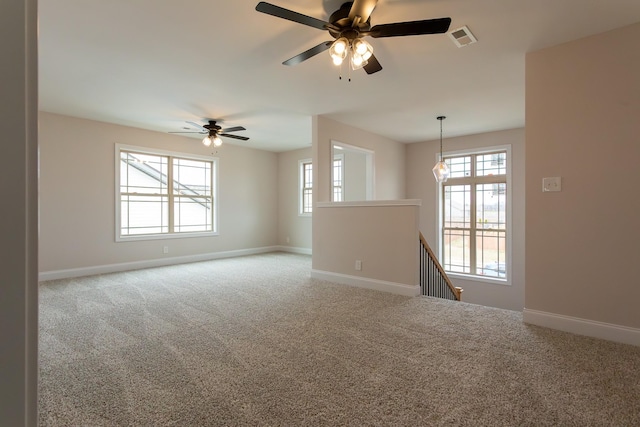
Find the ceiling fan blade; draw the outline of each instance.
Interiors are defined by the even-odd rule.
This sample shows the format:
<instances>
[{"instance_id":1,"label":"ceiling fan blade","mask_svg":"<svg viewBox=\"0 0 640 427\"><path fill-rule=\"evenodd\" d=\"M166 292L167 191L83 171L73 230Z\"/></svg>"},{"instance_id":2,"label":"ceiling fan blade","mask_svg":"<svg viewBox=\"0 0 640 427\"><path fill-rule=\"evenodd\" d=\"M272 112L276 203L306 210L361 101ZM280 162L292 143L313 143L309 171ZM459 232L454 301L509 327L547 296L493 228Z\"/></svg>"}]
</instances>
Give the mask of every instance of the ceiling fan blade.
<instances>
[{"instance_id":1,"label":"ceiling fan blade","mask_svg":"<svg viewBox=\"0 0 640 427\"><path fill-rule=\"evenodd\" d=\"M382 66L374 55L372 55L368 60L367 64L363 67L367 74L372 74L382 70Z\"/></svg>"},{"instance_id":2,"label":"ceiling fan blade","mask_svg":"<svg viewBox=\"0 0 640 427\"><path fill-rule=\"evenodd\" d=\"M305 15L265 2L259 2L256 7L257 11L291 21L323 30L331 25L327 22Z\"/></svg>"},{"instance_id":3,"label":"ceiling fan blade","mask_svg":"<svg viewBox=\"0 0 640 427\"><path fill-rule=\"evenodd\" d=\"M377 4L377 0L354 0L351 9L349 13L348 17L352 22L356 16L360 16L362 23L367 22L371 14L375 8Z\"/></svg>"},{"instance_id":4,"label":"ceiling fan blade","mask_svg":"<svg viewBox=\"0 0 640 427\"><path fill-rule=\"evenodd\" d=\"M219 136L221 136L236 139L245 141L250 139L247 137L241 136L228 134L222 133L218 133Z\"/></svg>"},{"instance_id":5,"label":"ceiling fan blade","mask_svg":"<svg viewBox=\"0 0 640 427\"><path fill-rule=\"evenodd\" d=\"M175 131L173 132L169 132L167 133L174 134L180 134L193 133L204 134L208 132L192 131L182 131L184 132L179 131Z\"/></svg>"},{"instance_id":6,"label":"ceiling fan blade","mask_svg":"<svg viewBox=\"0 0 640 427\"><path fill-rule=\"evenodd\" d=\"M244 127L240 126L234 126L236 127L232 127L224 129L221 130L222 133L233 132L239 131L246 130Z\"/></svg>"},{"instance_id":7,"label":"ceiling fan blade","mask_svg":"<svg viewBox=\"0 0 640 427\"><path fill-rule=\"evenodd\" d=\"M186 121L186 123L191 125L199 129L201 129L201 131L206 133L209 131L205 127L197 123L190 121Z\"/></svg>"},{"instance_id":8,"label":"ceiling fan blade","mask_svg":"<svg viewBox=\"0 0 640 427\"><path fill-rule=\"evenodd\" d=\"M293 66L298 64L312 57L329 49L333 42L328 40L327 42L323 42L316 46L289 59L283 62L283 65Z\"/></svg>"},{"instance_id":9,"label":"ceiling fan blade","mask_svg":"<svg viewBox=\"0 0 640 427\"><path fill-rule=\"evenodd\" d=\"M368 35L375 38L431 34L435 34L444 33L448 31L452 19L448 17L446 18L441 18L426 20L397 23L377 25L371 28Z\"/></svg>"}]
</instances>

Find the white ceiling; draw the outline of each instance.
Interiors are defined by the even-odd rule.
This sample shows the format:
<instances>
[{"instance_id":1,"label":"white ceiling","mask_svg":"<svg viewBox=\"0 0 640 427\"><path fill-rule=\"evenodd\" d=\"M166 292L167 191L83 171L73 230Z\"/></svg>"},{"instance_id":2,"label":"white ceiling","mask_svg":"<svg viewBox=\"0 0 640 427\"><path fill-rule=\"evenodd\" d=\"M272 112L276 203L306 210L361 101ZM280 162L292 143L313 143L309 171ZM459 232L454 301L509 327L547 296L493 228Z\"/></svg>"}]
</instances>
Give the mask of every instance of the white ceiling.
<instances>
[{"instance_id":1,"label":"white ceiling","mask_svg":"<svg viewBox=\"0 0 640 427\"><path fill-rule=\"evenodd\" d=\"M187 120L204 123L207 118L223 119L223 126L245 126L247 130L236 134L251 137L248 142L224 141L277 152L311 145L311 115L322 115L406 143L437 139L439 135L438 115L446 115L444 137L449 137L524 126L524 77L526 53L640 21L640 0L380 0L371 17L372 25L451 16L451 30L467 25L480 41L459 49L446 34L369 39L384 70L369 76L362 70L352 73L352 81L342 80L326 52L290 68L281 62L324 41L333 40L327 32L256 12L257 0L60 0L39 2L40 44L39 48L40 110L163 132L182 130ZM270 3L324 20L342 4L341 0L274 0Z\"/></svg>"}]
</instances>

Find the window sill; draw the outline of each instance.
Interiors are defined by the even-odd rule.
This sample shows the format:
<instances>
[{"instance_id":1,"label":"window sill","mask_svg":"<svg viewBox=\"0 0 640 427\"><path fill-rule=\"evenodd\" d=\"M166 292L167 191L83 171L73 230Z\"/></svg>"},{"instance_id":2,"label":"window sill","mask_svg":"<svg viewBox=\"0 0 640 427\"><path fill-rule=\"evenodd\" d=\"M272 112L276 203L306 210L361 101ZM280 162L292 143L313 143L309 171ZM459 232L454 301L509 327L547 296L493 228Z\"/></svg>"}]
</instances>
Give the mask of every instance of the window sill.
<instances>
[{"instance_id":1,"label":"window sill","mask_svg":"<svg viewBox=\"0 0 640 427\"><path fill-rule=\"evenodd\" d=\"M472 275L456 273L452 272L447 272L447 275L451 278L462 280L498 285L503 286L512 286L508 279L499 278L483 276Z\"/></svg>"},{"instance_id":2,"label":"window sill","mask_svg":"<svg viewBox=\"0 0 640 427\"><path fill-rule=\"evenodd\" d=\"M192 232L190 233L180 233L164 234L142 235L120 236L116 236L115 242L145 241L148 240L162 240L184 238L209 237L214 237L219 236L219 232Z\"/></svg>"}]
</instances>

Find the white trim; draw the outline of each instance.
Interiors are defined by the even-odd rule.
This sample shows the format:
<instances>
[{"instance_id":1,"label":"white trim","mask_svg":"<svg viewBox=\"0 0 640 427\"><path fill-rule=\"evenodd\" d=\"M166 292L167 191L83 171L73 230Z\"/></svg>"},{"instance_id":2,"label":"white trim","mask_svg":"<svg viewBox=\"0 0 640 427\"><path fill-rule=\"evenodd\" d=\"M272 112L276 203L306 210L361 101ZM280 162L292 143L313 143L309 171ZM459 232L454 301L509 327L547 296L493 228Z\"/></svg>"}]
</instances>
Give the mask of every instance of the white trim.
<instances>
[{"instance_id":1,"label":"white trim","mask_svg":"<svg viewBox=\"0 0 640 427\"><path fill-rule=\"evenodd\" d=\"M396 206L422 206L422 200L418 199L402 199L400 200L380 200L362 201L340 202L317 202L316 207L319 208L354 207L373 207Z\"/></svg>"},{"instance_id":2,"label":"white trim","mask_svg":"<svg viewBox=\"0 0 640 427\"><path fill-rule=\"evenodd\" d=\"M479 282L496 285L503 286L510 286L511 284L505 279L501 279L494 276L487 276L473 275L456 272L447 272L447 275L451 278L453 278L470 282Z\"/></svg>"},{"instance_id":3,"label":"white trim","mask_svg":"<svg viewBox=\"0 0 640 427\"><path fill-rule=\"evenodd\" d=\"M320 270L311 269L311 278L318 279L340 284L357 287L392 293L394 294L412 297L420 295L420 289L419 285L410 285L392 282L383 281L364 277L354 276Z\"/></svg>"},{"instance_id":4,"label":"white trim","mask_svg":"<svg viewBox=\"0 0 640 427\"><path fill-rule=\"evenodd\" d=\"M148 268L180 264L235 257L274 252L281 250L279 246L268 246L264 247L201 254L139 261L86 267L70 269L40 272L39 277L39 281L44 281L86 276Z\"/></svg>"},{"instance_id":5,"label":"white trim","mask_svg":"<svg viewBox=\"0 0 640 427\"><path fill-rule=\"evenodd\" d=\"M640 346L640 329L625 326L562 315L524 308L523 313L523 319L525 323L554 329L572 333L631 345Z\"/></svg>"},{"instance_id":6,"label":"white trim","mask_svg":"<svg viewBox=\"0 0 640 427\"><path fill-rule=\"evenodd\" d=\"M279 251L297 254L308 255L312 255L312 249L310 248L293 247L287 246L276 246L277 250Z\"/></svg>"}]
</instances>

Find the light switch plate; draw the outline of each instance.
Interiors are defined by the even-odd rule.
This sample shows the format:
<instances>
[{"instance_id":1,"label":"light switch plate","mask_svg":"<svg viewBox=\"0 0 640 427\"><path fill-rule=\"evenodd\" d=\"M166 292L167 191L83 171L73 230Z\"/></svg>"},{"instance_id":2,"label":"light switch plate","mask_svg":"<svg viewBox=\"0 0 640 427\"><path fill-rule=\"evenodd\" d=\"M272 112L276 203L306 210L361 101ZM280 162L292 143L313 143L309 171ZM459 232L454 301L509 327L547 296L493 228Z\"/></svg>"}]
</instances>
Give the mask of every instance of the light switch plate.
<instances>
[{"instance_id":1,"label":"light switch plate","mask_svg":"<svg viewBox=\"0 0 640 427\"><path fill-rule=\"evenodd\" d=\"M543 186L542 191L545 192L557 192L561 191L561 177L545 177L547 178L543 178Z\"/></svg>"}]
</instances>

